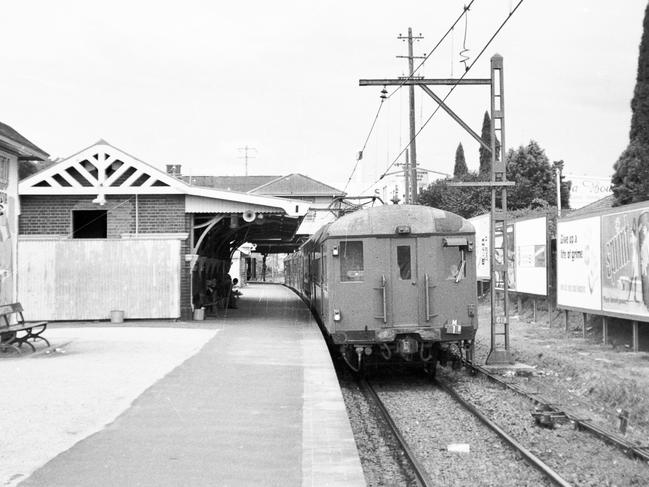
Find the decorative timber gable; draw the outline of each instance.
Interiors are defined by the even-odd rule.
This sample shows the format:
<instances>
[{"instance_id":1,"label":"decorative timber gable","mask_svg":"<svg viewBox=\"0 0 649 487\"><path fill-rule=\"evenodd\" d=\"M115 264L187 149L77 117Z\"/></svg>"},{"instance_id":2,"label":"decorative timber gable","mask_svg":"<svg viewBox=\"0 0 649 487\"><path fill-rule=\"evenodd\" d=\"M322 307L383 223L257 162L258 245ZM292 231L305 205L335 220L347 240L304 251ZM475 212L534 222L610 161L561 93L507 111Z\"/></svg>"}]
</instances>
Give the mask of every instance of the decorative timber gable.
<instances>
[{"instance_id":1,"label":"decorative timber gable","mask_svg":"<svg viewBox=\"0 0 649 487\"><path fill-rule=\"evenodd\" d=\"M105 204L107 195L152 195L175 194L187 195L185 212L242 213L249 211L284 214L291 217L300 217L305 215L309 206L302 201L192 186L128 154L101 139L99 142L20 181L18 191L20 196L85 195L95 195L94 203Z\"/></svg>"},{"instance_id":2,"label":"decorative timber gable","mask_svg":"<svg viewBox=\"0 0 649 487\"><path fill-rule=\"evenodd\" d=\"M161 171L131 156L101 140L96 144L27 178L20 183L20 194L33 195L78 194L82 195L95 194L99 197L111 194L185 194L183 183Z\"/></svg>"}]
</instances>

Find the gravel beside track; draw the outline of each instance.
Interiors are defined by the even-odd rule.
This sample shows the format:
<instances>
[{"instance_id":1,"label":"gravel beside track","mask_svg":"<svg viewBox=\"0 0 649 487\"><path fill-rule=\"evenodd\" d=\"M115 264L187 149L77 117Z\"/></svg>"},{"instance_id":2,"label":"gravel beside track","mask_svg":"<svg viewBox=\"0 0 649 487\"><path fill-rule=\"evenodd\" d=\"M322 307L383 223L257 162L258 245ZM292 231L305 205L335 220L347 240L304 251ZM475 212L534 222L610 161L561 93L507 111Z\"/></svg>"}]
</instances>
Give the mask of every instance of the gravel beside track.
<instances>
[{"instance_id":1,"label":"gravel beside track","mask_svg":"<svg viewBox=\"0 0 649 487\"><path fill-rule=\"evenodd\" d=\"M520 455L503 443L501 439L461 406L448 394L426 381L407 381L380 384L374 383L375 390L384 402L404 436L432 478L445 486L534 486L553 485L537 471L526 463ZM470 449L466 453L450 451L454 445Z\"/></svg>"},{"instance_id":2,"label":"gravel beside track","mask_svg":"<svg viewBox=\"0 0 649 487\"><path fill-rule=\"evenodd\" d=\"M626 457L620 450L585 432L577 430L569 422L550 429L537 426L531 415L534 407L531 401L512 391L506 390L482 377L472 377L465 374L442 370L441 375L453 382L455 390L492 420L502 426L515 438L569 482L576 486L621 486L646 485L649 478L649 467L646 463Z\"/></svg>"}]
</instances>

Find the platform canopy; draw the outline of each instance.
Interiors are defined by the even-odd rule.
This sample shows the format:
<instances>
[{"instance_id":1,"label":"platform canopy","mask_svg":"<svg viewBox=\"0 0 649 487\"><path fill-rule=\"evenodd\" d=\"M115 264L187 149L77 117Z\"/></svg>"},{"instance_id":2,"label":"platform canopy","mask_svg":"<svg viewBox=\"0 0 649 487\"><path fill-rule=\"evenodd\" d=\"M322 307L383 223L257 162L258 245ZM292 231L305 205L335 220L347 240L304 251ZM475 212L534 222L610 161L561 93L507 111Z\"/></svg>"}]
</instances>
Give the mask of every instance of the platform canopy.
<instances>
[{"instance_id":1,"label":"platform canopy","mask_svg":"<svg viewBox=\"0 0 649 487\"><path fill-rule=\"evenodd\" d=\"M304 201L258 195L194 186L130 155L101 139L95 144L26 178L19 183L19 196L55 196L88 195L96 196L92 201L103 206L107 197L113 195L185 195L185 212L193 215L194 228L226 231L235 230L250 243L255 243L272 252L282 251L287 246L292 249L296 246L295 233L309 207L308 203Z\"/></svg>"}]
</instances>

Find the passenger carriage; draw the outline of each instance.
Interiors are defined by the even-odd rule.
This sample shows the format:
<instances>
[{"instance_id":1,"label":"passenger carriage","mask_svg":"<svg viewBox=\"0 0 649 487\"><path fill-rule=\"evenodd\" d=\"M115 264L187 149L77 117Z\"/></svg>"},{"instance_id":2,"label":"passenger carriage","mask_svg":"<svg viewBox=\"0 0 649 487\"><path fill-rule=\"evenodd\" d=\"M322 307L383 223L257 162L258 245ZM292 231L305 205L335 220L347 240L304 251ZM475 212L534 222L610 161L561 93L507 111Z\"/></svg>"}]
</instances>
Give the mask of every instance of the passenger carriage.
<instances>
[{"instance_id":1,"label":"passenger carriage","mask_svg":"<svg viewBox=\"0 0 649 487\"><path fill-rule=\"evenodd\" d=\"M474 243L475 231L470 222L455 214L426 206L390 205L360 210L346 215L323 227L296 252L287 258L287 284L299 291L318 314L330 342L339 347L347 363L354 369L359 369L364 361L398 360L423 364L433 372L437 362L458 358L463 351L470 359L476 330L478 325Z\"/></svg>"}]
</instances>

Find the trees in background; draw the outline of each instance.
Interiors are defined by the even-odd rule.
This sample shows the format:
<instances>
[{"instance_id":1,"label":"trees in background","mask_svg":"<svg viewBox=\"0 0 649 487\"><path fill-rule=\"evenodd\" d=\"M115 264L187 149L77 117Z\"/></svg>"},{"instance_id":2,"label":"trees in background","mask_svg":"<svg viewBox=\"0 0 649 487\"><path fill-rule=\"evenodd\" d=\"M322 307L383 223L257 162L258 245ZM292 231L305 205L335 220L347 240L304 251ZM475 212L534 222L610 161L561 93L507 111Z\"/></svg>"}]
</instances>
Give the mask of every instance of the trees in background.
<instances>
[{"instance_id":1,"label":"trees in background","mask_svg":"<svg viewBox=\"0 0 649 487\"><path fill-rule=\"evenodd\" d=\"M559 164L551 164L544 151L537 142L532 140L527 146L520 146L517 150L510 149L506 155L507 173L507 179L516 183L514 187L508 188L507 207L512 210L531 208L544 205L556 206L556 180L554 166ZM562 180L561 187L561 208L569 208L569 201L570 183Z\"/></svg>"},{"instance_id":2,"label":"trees in background","mask_svg":"<svg viewBox=\"0 0 649 487\"><path fill-rule=\"evenodd\" d=\"M517 149L510 149L506 155L507 179L516 183L514 187L507 188L507 201L508 209L517 210L552 207L556 206L556 179L554 169L544 151L536 141L531 141L527 146L521 146ZM436 181L427 188L421 191L419 201L422 204L435 207L453 212L467 218L490 211L491 203L491 190L487 187L453 187L448 185L449 180L440 179ZM469 172L463 176L454 178L454 181L462 181L467 182L488 180L490 175ZM562 208L568 208L570 183L562 181Z\"/></svg>"},{"instance_id":3,"label":"trees in background","mask_svg":"<svg viewBox=\"0 0 649 487\"><path fill-rule=\"evenodd\" d=\"M454 178L460 179L469 173L465 158L463 146L460 142L456 150L454 170L453 172Z\"/></svg>"},{"instance_id":4,"label":"trees in background","mask_svg":"<svg viewBox=\"0 0 649 487\"><path fill-rule=\"evenodd\" d=\"M643 32L639 50L637 75L633 98L631 103L632 115L629 145L622 153L614 166L614 174L612 178L612 189L615 199L615 204L619 205L648 200L649 196L649 44L649 3L645 11L643 26Z\"/></svg>"},{"instance_id":5,"label":"trees in background","mask_svg":"<svg viewBox=\"0 0 649 487\"><path fill-rule=\"evenodd\" d=\"M480 144L479 151L479 167L478 174L486 179L490 179L491 165L491 152L486 149ZM481 133L481 139L489 147L491 143L490 132L491 120L488 111L485 111Z\"/></svg>"}]
</instances>

